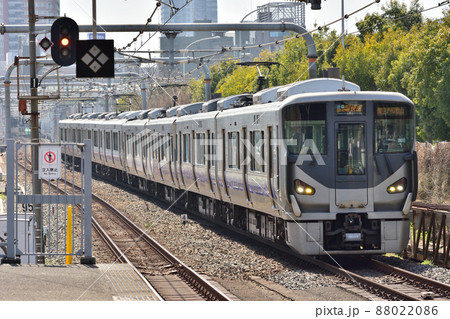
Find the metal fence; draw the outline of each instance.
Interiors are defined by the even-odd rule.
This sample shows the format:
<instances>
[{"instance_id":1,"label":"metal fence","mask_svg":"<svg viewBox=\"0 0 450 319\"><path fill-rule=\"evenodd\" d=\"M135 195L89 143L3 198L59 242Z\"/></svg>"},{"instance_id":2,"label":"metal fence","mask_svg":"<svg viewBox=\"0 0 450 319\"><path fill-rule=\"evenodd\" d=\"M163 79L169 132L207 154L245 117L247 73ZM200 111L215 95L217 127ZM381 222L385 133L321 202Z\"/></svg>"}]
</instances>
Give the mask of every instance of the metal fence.
<instances>
[{"instance_id":1,"label":"metal fence","mask_svg":"<svg viewBox=\"0 0 450 319\"><path fill-rule=\"evenodd\" d=\"M412 234L410 238L410 248L409 257L421 261L428 260L432 261L435 265L440 265L450 269L450 263L449 259L450 251L450 212L437 209L414 207L412 215Z\"/></svg>"},{"instance_id":2,"label":"metal fence","mask_svg":"<svg viewBox=\"0 0 450 319\"><path fill-rule=\"evenodd\" d=\"M80 263L94 263L96 259L92 258L91 193L91 140L85 140L83 144L68 143L64 144L20 143L13 140L7 140L7 188L6 242L0 244L7 249L0 250L0 258L3 257L2 262L15 263L38 263L57 264L64 263L66 257L80 256ZM38 172L33 170L34 179L30 173L33 164L29 161L31 153L39 157ZM72 163L62 163L62 157L65 153L77 156L70 156ZM81 186L81 191L74 190L70 183L74 183ZM5 216L3 216L3 226L5 223ZM73 214L67 214L71 209ZM75 171L79 166L79 172ZM0 226L2 221L0 216Z\"/></svg>"}]
</instances>

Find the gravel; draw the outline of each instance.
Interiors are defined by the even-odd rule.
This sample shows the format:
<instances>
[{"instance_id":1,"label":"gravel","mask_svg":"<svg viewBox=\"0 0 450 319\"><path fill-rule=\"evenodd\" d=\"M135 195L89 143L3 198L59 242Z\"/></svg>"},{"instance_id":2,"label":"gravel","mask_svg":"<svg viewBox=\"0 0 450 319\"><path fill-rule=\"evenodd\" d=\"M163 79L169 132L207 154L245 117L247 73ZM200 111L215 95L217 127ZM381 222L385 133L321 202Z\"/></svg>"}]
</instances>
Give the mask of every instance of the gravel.
<instances>
[{"instance_id":1,"label":"gravel","mask_svg":"<svg viewBox=\"0 0 450 319\"><path fill-rule=\"evenodd\" d=\"M402 269L412 272L448 285L450 285L450 269L447 269L427 264L423 264L416 262L396 257L390 256L377 256L373 258L381 261Z\"/></svg>"},{"instance_id":2,"label":"gravel","mask_svg":"<svg viewBox=\"0 0 450 319\"><path fill-rule=\"evenodd\" d=\"M257 276L277 283L289 289L297 291L320 287L335 287L339 281L335 277L322 274L313 269L298 264L298 261L276 251L272 248L255 242L243 236L221 229L206 221L190 216L188 222L184 225L181 221L180 215L149 201L148 199L99 180L93 180L93 189L96 194L109 201L149 234L188 265L197 271L211 277L226 280L246 280L253 276ZM374 258L450 285L450 270L430 265L424 265L393 257L380 256ZM112 263L111 254L103 251L102 245L99 245L94 236L94 246L93 251L98 263Z\"/></svg>"}]
</instances>

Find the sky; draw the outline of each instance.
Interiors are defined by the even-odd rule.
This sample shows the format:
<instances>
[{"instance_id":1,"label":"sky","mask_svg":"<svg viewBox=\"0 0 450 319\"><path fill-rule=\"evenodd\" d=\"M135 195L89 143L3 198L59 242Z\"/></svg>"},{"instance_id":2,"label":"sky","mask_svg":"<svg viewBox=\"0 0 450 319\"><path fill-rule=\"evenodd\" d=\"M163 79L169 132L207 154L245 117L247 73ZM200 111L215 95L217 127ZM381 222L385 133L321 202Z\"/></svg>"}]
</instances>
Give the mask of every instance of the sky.
<instances>
[{"instance_id":1,"label":"sky","mask_svg":"<svg viewBox=\"0 0 450 319\"><path fill-rule=\"evenodd\" d=\"M143 25L150 16L156 4L156 0L97 0L97 24L101 26L103 24L136 24ZM238 23L245 15L254 10L259 6L274 1L264 0L218 0L218 23ZM322 0L322 10L311 10L309 3L306 7L306 23L307 29L314 29L314 24L323 25L337 19L341 16L341 0ZM92 0L60 0L61 14L72 18L80 25L92 24ZM389 2L389 0L381 0L379 4L375 4L351 17L346 22L346 29L350 32L356 31L356 22L363 19L367 13L377 12L381 12L381 7ZM375 1L372 0L345 0L344 9L345 13L349 14ZM125 45L137 35L132 33L117 33L115 34L107 34L107 38L115 40L115 46L120 47ZM433 7L445 0L421 0L420 2L424 8L428 8ZM438 8L424 13L425 17L435 18L442 16L442 9ZM158 49L158 39L159 35L155 35L143 49ZM330 27L341 32L341 21ZM158 23L160 19L159 10L151 23ZM149 38L149 34L143 35L143 42ZM401 0L409 6L410 0ZM87 38L87 35L81 35L80 39ZM177 14L182 14L182 10ZM138 43L142 43L139 38Z\"/></svg>"}]
</instances>

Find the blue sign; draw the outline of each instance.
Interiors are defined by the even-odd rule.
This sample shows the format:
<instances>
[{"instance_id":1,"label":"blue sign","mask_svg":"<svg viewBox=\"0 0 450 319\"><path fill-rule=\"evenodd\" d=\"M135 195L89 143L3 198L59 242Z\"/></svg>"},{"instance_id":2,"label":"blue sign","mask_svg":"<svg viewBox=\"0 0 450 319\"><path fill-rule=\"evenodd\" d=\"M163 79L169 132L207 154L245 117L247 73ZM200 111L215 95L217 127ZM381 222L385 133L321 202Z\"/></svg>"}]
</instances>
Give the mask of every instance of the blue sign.
<instances>
[{"instance_id":1,"label":"blue sign","mask_svg":"<svg viewBox=\"0 0 450 319\"><path fill-rule=\"evenodd\" d=\"M105 40L106 38L106 33L97 33L97 39L100 40ZM93 33L89 33L88 35L88 39L91 40L93 40Z\"/></svg>"}]
</instances>

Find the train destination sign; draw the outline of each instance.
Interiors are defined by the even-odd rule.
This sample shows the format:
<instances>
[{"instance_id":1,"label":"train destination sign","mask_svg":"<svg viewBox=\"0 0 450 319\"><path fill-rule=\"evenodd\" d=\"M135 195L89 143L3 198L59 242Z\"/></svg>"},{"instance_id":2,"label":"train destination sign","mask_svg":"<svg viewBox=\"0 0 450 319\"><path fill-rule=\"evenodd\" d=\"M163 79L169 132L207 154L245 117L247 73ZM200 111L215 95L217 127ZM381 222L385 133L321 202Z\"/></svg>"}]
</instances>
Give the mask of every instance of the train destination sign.
<instances>
[{"instance_id":1,"label":"train destination sign","mask_svg":"<svg viewBox=\"0 0 450 319\"><path fill-rule=\"evenodd\" d=\"M47 145L39 147L39 179L57 179L61 177L61 146L50 146Z\"/></svg>"},{"instance_id":2,"label":"train destination sign","mask_svg":"<svg viewBox=\"0 0 450 319\"><path fill-rule=\"evenodd\" d=\"M398 116L402 117L406 115L406 111L407 109L403 106L384 106L382 107L377 107L376 111L377 115L378 118L389 117L394 117Z\"/></svg>"},{"instance_id":3,"label":"train destination sign","mask_svg":"<svg viewBox=\"0 0 450 319\"><path fill-rule=\"evenodd\" d=\"M365 104L360 102L337 102L336 105L336 115L365 115Z\"/></svg>"}]
</instances>

